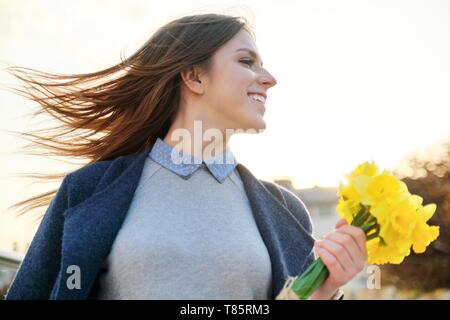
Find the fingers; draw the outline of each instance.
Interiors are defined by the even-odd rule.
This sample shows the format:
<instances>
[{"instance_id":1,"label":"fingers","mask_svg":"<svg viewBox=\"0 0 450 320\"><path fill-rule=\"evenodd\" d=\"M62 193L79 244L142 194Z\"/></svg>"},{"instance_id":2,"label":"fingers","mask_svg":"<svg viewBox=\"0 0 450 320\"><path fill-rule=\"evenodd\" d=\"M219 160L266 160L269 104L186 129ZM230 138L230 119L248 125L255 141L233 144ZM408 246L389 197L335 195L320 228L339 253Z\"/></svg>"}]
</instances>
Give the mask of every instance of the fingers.
<instances>
[{"instance_id":1,"label":"fingers","mask_svg":"<svg viewBox=\"0 0 450 320\"><path fill-rule=\"evenodd\" d=\"M345 249L347 253L350 257L352 261L352 265L348 267L346 265L346 269L353 269L358 272L362 270L364 266L366 259L363 252L362 253L358 245L353 238L349 235L344 233L335 232L327 235L325 238L339 244Z\"/></svg>"},{"instance_id":2,"label":"fingers","mask_svg":"<svg viewBox=\"0 0 450 320\"><path fill-rule=\"evenodd\" d=\"M344 271L347 271L347 269L351 269L352 264L353 266L353 261L350 256L345 247L329 239L325 239L323 240L319 240L315 242L317 243L316 247L324 249L334 257L339 263Z\"/></svg>"},{"instance_id":3,"label":"fingers","mask_svg":"<svg viewBox=\"0 0 450 320\"><path fill-rule=\"evenodd\" d=\"M337 229L338 228L346 224L347 224L347 223L346 219L342 218L340 218L336 224L335 228Z\"/></svg>"},{"instance_id":4,"label":"fingers","mask_svg":"<svg viewBox=\"0 0 450 320\"><path fill-rule=\"evenodd\" d=\"M366 236L363 230L357 227L349 225L344 225L336 229L337 233L346 235L351 237L356 245L359 251L359 252L364 260L367 260L366 241Z\"/></svg>"},{"instance_id":5,"label":"fingers","mask_svg":"<svg viewBox=\"0 0 450 320\"><path fill-rule=\"evenodd\" d=\"M327 281L339 286L346 283L364 269L365 262L367 261L366 238L364 231L357 227L348 224L345 219L339 219L336 225L336 229L328 233L323 240L316 241L314 245L317 253L323 262L327 267L330 273Z\"/></svg>"},{"instance_id":6,"label":"fingers","mask_svg":"<svg viewBox=\"0 0 450 320\"><path fill-rule=\"evenodd\" d=\"M340 263L333 254L329 253L327 249L323 248L320 246L316 245L316 250L319 256L323 262L325 264L331 275L336 274L341 274L339 275L345 274L345 271Z\"/></svg>"}]
</instances>

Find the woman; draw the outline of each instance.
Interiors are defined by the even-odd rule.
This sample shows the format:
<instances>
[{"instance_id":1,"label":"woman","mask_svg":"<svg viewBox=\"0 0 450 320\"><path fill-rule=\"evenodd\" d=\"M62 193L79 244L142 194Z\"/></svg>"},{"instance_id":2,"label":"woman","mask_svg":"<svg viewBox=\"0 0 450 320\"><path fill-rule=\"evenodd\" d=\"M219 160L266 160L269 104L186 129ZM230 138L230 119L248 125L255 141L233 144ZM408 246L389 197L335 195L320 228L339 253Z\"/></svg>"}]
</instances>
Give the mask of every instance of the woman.
<instances>
[{"instance_id":1,"label":"woman","mask_svg":"<svg viewBox=\"0 0 450 320\"><path fill-rule=\"evenodd\" d=\"M362 270L366 257L364 232L341 221L323 240L314 241L309 213L301 200L285 188L256 178L245 166L237 162L228 146L232 133L264 130L264 105L268 89L276 85L276 80L264 67L256 47L252 30L243 18L212 14L185 16L162 27L134 54L120 64L99 72L66 76L49 74L20 68L11 69L14 75L29 85L28 96L41 104L40 113L49 113L62 123L54 135L27 134L33 141L53 150L55 154L89 159L89 165L65 175L57 194L47 193L20 203L33 207L47 203L52 199L29 249L7 294L6 299L274 299L289 277L305 270L314 259L314 249L328 267L330 275L324 284L312 294L311 299L338 299L339 288Z\"/></svg>"}]
</instances>

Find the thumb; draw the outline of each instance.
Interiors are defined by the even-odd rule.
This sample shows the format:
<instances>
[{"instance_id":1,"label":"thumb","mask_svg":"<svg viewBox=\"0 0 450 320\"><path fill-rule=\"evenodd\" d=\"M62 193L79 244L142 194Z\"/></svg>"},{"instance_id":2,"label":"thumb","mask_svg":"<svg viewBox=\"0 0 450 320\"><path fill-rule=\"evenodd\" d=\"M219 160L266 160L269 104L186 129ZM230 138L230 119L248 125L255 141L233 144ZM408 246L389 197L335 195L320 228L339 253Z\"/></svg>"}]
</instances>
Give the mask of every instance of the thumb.
<instances>
[{"instance_id":1,"label":"thumb","mask_svg":"<svg viewBox=\"0 0 450 320\"><path fill-rule=\"evenodd\" d=\"M348 224L346 220L347 219L341 218L340 218L336 224L335 228L337 229L346 224Z\"/></svg>"}]
</instances>

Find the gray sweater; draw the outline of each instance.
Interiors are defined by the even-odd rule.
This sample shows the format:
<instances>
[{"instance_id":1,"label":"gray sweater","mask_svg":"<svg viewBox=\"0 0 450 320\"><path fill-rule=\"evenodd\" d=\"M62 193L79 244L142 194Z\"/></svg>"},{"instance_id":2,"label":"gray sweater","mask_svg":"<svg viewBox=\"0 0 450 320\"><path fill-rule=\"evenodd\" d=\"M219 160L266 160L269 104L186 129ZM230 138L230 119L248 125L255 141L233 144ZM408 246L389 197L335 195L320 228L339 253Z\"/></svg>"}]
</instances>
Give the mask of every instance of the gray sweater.
<instances>
[{"instance_id":1,"label":"gray sweater","mask_svg":"<svg viewBox=\"0 0 450 320\"><path fill-rule=\"evenodd\" d=\"M107 271L99 277L101 289L98 299L269 299L272 291L272 273L270 256L258 229L238 171L234 169L222 183L218 182L206 167L202 166L186 180L180 176L147 157L141 177L127 214L103 266Z\"/></svg>"},{"instance_id":2,"label":"gray sweater","mask_svg":"<svg viewBox=\"0 0 450 320\"><path fill-rule=\"evenodd\" d=\"M57 193L49 206L6 296L6 300L23 299L78 299L96 299L101 291L98 280L102 265L110 252L115 239L123 223L139 183L150 148L146 148L141 152L93 163L66 175ZM257 225L270 256L272 271L272 286L271 299L279 294L289 276L300 274L314 261L312 227L311 218L303 202L294 194L288 190L271 182L258 179L241 162L235 168L241 179ZM82 271L80 287L76 289L68 286L68 282L73 282L73 272L66 272L75 265Z\"/></svg>"}]
</instances>

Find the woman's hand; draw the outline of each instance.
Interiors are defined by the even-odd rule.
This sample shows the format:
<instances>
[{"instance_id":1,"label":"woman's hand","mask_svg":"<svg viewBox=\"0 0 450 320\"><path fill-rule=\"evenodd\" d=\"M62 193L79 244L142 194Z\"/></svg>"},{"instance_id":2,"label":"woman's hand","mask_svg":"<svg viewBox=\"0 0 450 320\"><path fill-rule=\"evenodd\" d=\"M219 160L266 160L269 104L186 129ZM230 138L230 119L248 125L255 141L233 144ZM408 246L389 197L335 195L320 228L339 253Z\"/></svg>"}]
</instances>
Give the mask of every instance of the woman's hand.
<instances>
[{"instance_id":1,"label":"woman's hand","mask_svg":"<svg viewBox=\"0 0 450 320\"><path fill-rule=\"evenodd\" d=\"M325 282L311 295L310 299L330 299L340 287L347 283L363 270L367 260L366 243L366 235L360 228L349 225L345 219L339 219L334 230L326 234L324 238L315 242L314 247L317 253L329 271L329 276Z\"/></svg>"}]
</instances>

